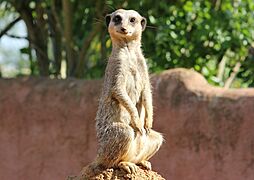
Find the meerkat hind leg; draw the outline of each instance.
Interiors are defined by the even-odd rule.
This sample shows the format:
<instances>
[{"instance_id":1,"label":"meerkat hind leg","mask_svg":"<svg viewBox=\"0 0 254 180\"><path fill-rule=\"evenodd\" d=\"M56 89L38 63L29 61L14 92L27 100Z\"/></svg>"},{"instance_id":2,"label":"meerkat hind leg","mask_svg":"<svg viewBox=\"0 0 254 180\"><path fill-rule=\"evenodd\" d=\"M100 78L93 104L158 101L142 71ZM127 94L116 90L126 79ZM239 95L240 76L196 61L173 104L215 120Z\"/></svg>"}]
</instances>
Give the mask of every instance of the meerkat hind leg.
<instances>
[{"instance_id":1,"label":"meerkat hind leg","mask_svg":"<svg viewBox=\"0 0 254 180\"><path fill-rule=\"evenodd\" d=\"M136 157L138 152L137 151L138 149L136 147L138 142L137 141L137 135L135 135L134 131L131 129L128 134L131 138L132 140L128 145L128 149L126 146L125 152L122 156L120 161L117 166L119 166L117 167L124 170L128 173L136 173L138 168L139 168L136 164Z\"/></svg>"},{"instance_id":2,"label":"meerkat hind leg","mask_svg":"<svg viewBox=\"0 0 254 180\"><path fill-rule=\"evenodd\" d=\"M129 173L135 173L138 167L134 164L140 165L146 169L151 170L151 163L147 161L157 152L160 147L162 143L163 139L161 134L151 129L150 133L142 135L138 132L135 137L132 142L132 143L129 144L129 148L125 155L124 155L122 160L118 165L118 167L123 169Z\"/></svg>"},{"instance_id":3,"label":"meerkat hind leg","mask_svg":"<svg viewBox=\"0 0 254 180\"><path fill-rule=\"evenodd\" d=\"M121 123L115 123L107 128L104 134L102 135L103 139L100 144L99 151L99 156L101 160L102 164L103 164L108 167L120 167L125 167L124 164L125 163L121 164L119 163L126 160L125 158L129 151L132 146L132 142L134 141L134 132L132 128ZM134 168L129 168L132 169Z\"/></svg>"},{"instance_id":4,"label":"meerkat hind leg","mask_svg":"<svg viewBox=\"0 0 254 180\"><path fill-rule=\"evenodd\" d=\"M159 149L163 141L163 138L161 134L153 130L149 130L151 131L145 136L145 139L142 139L144 144L144 145L141 152L140 152L137 157L138 163L136 164L140 165L145 168L149 170L151 170L151 163L147 161L159 150Z\"/></svg>"},{"instance_id":5,"label":"meerkat hind leg","mask_svg":"<svg viewBox=\"0 0 254 180\"><path fill-rule=\"evenodd\" d=\"M101 151L102 152L101 156L103 160L102 161L110 167L117 167L121 169L122 169L128 173L136 173L139 167L135 164L137 163L136 157L138 153L139 154L143 146L141 146L139 138L137 139L135 134L132 128L121 123L115 123L115 124L109 127L103 137L106 143L100 143L103 144ZM136 148L137 144L140 148Z\"/></svg>"}]
</instances>

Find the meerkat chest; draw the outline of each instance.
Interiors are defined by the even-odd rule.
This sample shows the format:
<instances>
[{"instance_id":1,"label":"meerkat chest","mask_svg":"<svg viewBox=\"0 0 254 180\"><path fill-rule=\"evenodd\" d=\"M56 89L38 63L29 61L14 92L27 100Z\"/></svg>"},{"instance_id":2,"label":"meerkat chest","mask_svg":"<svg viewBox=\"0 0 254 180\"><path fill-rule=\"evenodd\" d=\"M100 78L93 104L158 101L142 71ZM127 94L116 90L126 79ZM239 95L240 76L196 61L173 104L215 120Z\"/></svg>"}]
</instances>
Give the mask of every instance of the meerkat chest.
<instances>
[{"instance_id":1,"label":"meerkat chest","mask_svg":"<svg viewBox=\"0 0 254 180\"><path fill-rule=\"evenodd\" d=\"M120 58L123 64L122 64L126 74L129 78L134 78L135 80L139 80L137 79L141 78L141 71L140 67L139 60L135 52L129 51L128 52L127 50L120 53Z\"/></svg>"},{"instance_id":2,"label":"meerkat chest","mask_svg":"<svg viewBox=\"0 0 254 180\"><path fill-rule=\"evenodd\" d=\"M129 94L133 94L134 95L138 98L142 89L143 89L143 70L141 66L140 65L140 60L136 54L135 52L129 51L123 51L120 55L123 62L123 66L125 70L126 82L126 88L128 93L129 91Z\"/></svg>"}]
</instances>

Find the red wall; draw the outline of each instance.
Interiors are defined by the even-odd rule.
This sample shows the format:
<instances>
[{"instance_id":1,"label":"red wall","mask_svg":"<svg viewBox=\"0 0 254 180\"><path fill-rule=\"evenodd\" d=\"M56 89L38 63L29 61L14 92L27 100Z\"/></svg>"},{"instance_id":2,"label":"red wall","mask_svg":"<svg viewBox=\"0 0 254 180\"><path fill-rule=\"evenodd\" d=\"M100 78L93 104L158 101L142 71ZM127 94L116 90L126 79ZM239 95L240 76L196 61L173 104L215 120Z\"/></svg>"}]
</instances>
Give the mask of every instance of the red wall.
<instances>
[{"instance_id":1,"label":"red wall","mask_svg":"<svg viewBox=\"0 0 254 180\"><path fill-rule=\"evenodd\" d=\"M189 70L174 69L152 77L154 96L154 128L165 135L165 142L162 147L152 160L153 168L167 179L180 180L254 180L254 89L227 90L209 86L200 75ZM82 167L94 159L96 152L95 125L94 119L101 87L101 81L61 80L53 80L42 78L20 78L8 80L0 79L0 179L7 180L61 180L72 174L78 174Z\"/></svg>"}]
</instances>

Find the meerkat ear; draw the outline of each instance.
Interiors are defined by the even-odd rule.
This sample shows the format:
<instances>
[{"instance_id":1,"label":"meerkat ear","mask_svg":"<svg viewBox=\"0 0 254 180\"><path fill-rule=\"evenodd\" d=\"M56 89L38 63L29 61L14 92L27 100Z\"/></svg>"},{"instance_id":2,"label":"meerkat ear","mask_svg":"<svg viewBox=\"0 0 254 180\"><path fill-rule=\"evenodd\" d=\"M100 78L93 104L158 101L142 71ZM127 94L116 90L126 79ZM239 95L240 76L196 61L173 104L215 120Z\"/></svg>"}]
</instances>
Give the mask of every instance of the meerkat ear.
<instances>
[{"instance_id":1,"label":"meerkat ear","mask_svg":"<svg viewBox=\"0 0 254 180\"><path fill-rule=\"evenodd\" d=\"M144 31L146 27L147 22L146 18L142 17L141 23L142 29L142 31Z\"/></svg>"},{"instance_id":2,"label":"meerkat ear","mask_svg":"<svg viewBox=\"0 0 254 180\"><path fill-rule=\"evenodd\" d=\"M105 17L105 21L108 28L111 18L111 14L107 14Z\"/></svg>"}]
</instances>

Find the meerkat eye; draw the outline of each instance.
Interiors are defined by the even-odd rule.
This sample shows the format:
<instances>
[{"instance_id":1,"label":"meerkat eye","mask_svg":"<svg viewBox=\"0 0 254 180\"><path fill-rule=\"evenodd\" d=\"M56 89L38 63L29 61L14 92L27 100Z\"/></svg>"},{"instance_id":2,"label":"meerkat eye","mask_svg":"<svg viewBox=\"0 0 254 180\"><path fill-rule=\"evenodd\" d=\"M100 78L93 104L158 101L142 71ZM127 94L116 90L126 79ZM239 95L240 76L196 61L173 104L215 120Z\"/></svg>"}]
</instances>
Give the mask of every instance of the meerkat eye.
<instances>
[{"instance_id":1,"label":"meerkat eye","mask_svg":"<svg viewBox=\"0 0 254 180\"><path fill-rule=\"evenodd\" d=\"M130 22L134 23L136 19L133 17L130 19Z\"/></svg>"},{"instance_id":2,"label":"meerkat eye","mask_svg":"<svg viewBox=\"0 0 254 180\"><path fill-rule=\"evenodd\" d=\"M120 15L116 15L113 19L114 22L116 23L120 23L122 19Z\"/></svg>"}]
</instances>

